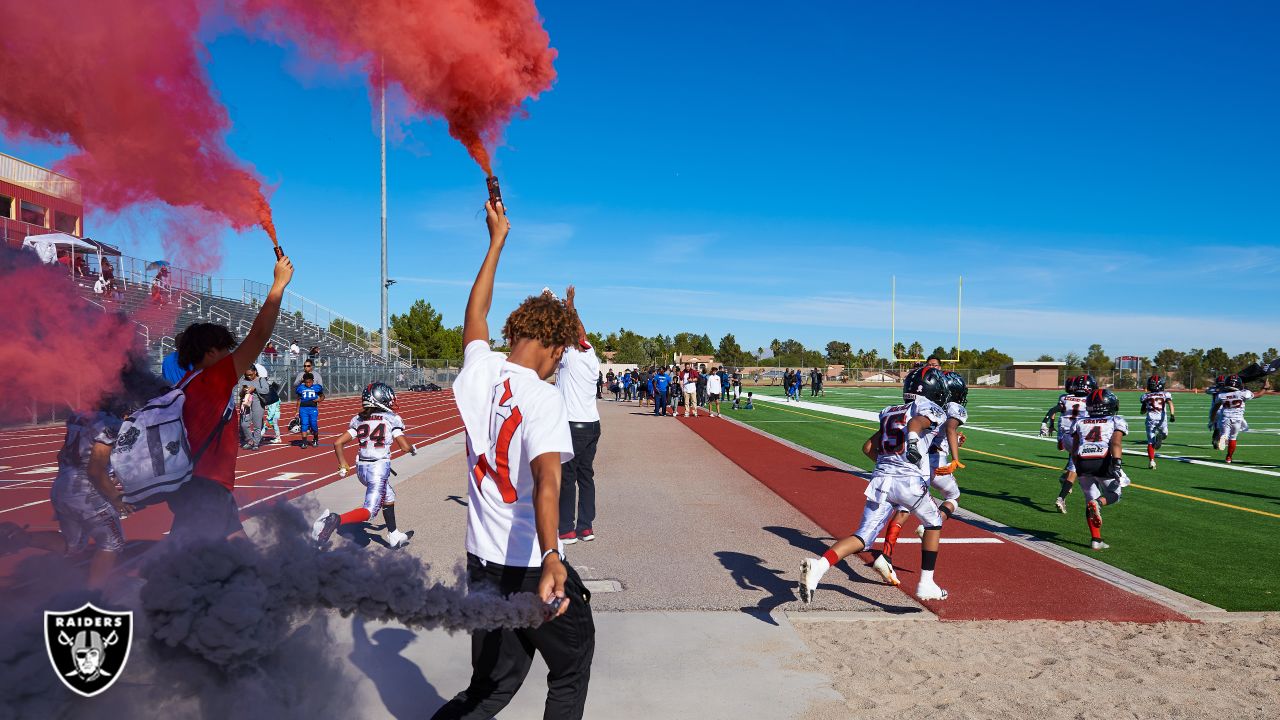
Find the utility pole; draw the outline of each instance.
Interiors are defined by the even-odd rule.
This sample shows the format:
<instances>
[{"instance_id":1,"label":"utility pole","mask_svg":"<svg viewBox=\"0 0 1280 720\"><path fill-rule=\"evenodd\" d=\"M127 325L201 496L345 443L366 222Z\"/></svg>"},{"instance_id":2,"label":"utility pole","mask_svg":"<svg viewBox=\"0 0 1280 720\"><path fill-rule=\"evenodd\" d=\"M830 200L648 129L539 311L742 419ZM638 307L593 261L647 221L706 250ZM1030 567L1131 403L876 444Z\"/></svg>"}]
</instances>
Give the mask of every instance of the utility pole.
<instances>
[{"instance_id":1,"label":"utility pole","mask_svg":"<svg viewBox=\"0 0 1280 720\"><path fill-rule=\"evenodd\" d=\"M381 344L380 349L383 360L389 364L388 309L387 236L387 191L386 168L386 90L385 59L380 59L380 69L381 91L380 95L381 191L381 279L380 286L381 308L380 316L381 324Z\"/></svg>"}]
</instances>

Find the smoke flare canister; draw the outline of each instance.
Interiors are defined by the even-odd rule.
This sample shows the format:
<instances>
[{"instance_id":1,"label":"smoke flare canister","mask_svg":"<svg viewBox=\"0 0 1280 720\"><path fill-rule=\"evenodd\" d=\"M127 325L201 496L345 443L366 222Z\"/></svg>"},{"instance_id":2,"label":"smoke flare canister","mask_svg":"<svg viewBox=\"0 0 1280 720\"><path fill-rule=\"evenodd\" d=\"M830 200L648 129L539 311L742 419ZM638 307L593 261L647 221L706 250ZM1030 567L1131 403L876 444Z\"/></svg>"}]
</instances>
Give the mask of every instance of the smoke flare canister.
<instances>
[{"instance_id":1,"label":"smoke flare canister","mask_svg":"<svg viewBox=\"0 0 1280 720\"><path fill-rule=\"evenodd\" d=\"M487 187L490 201L495 207L502 202L501 192L498 179L495 174L487 176Z\"/></svg>"},{"instance_id":2,"label":"smoke flare canister","mask_svg":"<svg viewBox=\"0 0 1280 720\"><path fill-rule=\"evenodd\" d=\"M278 260L283 259L284 255L282 248L277 244L273 246L275 255Z\"/></svg>"}]
</instances>

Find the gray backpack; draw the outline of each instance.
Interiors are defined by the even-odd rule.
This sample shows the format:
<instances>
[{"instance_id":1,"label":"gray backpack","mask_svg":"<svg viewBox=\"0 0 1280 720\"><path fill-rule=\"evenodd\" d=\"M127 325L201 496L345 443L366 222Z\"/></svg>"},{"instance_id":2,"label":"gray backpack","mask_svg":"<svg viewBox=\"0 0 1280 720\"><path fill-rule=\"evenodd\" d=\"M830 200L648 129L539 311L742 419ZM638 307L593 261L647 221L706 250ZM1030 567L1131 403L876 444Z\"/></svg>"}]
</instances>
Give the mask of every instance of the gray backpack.
<instances>
[{"instance_id":1,"label":"gray backpack","mask_svg":"<svg viewBox=\"0 0 1280 720\"><path fill-rule=\"evenodd\" d=\"M235 410L230 403L216 427L193 454L183 419L186 386L198 375L199 371L192 373L177 386L150 401L126 419L121 426L111 456L111 466L123 489L123 501L132 505L144 505L158 495L176 490L191 479L196 464L205 451L220 434Z\"/></svg>"}]
</instances>

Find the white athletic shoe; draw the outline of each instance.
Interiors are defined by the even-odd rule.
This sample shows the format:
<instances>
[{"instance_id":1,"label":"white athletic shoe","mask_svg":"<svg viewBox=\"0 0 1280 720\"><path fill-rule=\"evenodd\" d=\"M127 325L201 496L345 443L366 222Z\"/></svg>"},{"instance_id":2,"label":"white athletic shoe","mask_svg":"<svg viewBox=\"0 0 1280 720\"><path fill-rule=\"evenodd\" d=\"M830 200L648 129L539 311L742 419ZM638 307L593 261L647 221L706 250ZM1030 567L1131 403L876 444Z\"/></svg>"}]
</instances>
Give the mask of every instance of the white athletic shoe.
<instances>
[{"instance_id":1,"label":"white athletic shoe","mask_svg":"<svg viewBox=\"0 0 1280 720\"><path fill-rule=\"evenodd\" d=\"M409 536L401 531L397 530L390 533L388 537L388 544L393 548L398 548L406 546L409 542Z\"/></svg>"},{"instance_id":2,"label":"white athletic shoe","mask_svg":"<svg viewBox=\"0 0 1280 720\"><path fill-rule=\"evenodd\" d=\"M1100 540L1094 540L1091 544L1091 549L1096 551L1097 550L1102 550L1110 548L1108 544Z\"/></svg>"},{"instance_id":3,"label":"white athletic shoe","mask_svg":"<svg viewBox=\"0 0 1280 720\"><path fill-rule=\"evenodd\" d=\"M876 557L872 565L873 569L880 574L887 584L894 586L900 585L900 581L897 577L892 564L885 555L881 554Z\"/></svg>"},{"instance_id":4,"label":"white athletic shoe","mask_svg":"<svg viewBox=\"0 0 1280 720\"><path fill-rule=\"evenodd\" d=\"M340 516L326 508L324 512L313 524L312 539L321 545L326 544L333 533L337 529L340 524Z\"/></svg>"},{"instance_id":5,"label":"white athletic shoe","mask_svg":"<svg viewBox=\"0 0 1280 720\"><path fill-rule=\"evenodd\" d=\"M1149 469L1153 470L1156 469L1156 463L1154 459L1150 459L1152 460L1149 460Z\"/></svg>"},{"instance_id":6,"label":"white athletic shoe","mask_svg":"<svg viewBox=\"0 0 1280 720\"><path fill-rule=\"evenodd\" d=\"M813 599L820 576L815 566L817 560L813 558L807 558L802 560L800 581L799 586L799 595L803 603L808 604L812 603Z\"/></svg>"},{"instance_id":7,"label":"white athletic shoe","mask_svg":"<svg viewBox=\"0 0 1280 720\"><path fill-rule=\"evenodd\" d=\"M943 600L947 599L948 595L947 591L939 587L936 583L932 582L925 583L921 582L917 589L917 597L921 600Z\"/></svg>"},{"instance_id":8,"label":"white athletic shoe","mask_svg":"<svg viewBox=\"0 0 1280 720\"><path fill-rule=\"evenodd\" d=\"M1065 499L1061 497L1057 497L1054 502L1055 506L1056 506L1060 513L1067 514Z\"/></svg>"}]
</instances>

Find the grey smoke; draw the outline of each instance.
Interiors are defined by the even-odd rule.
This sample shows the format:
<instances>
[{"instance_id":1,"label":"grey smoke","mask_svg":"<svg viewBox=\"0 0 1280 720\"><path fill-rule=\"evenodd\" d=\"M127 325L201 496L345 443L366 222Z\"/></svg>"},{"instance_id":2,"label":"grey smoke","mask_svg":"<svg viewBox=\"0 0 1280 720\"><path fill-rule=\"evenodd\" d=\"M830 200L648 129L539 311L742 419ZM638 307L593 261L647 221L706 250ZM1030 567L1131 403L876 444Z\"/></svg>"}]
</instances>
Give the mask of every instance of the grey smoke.
<instances>
[{"instance_id":1,"label":"grey smoke","mask_svg":"<svg viewBox=\"0 0 1280 720\"><path fill-rule=\"evenodd\" d=\"M258 516L253 541L215 541L160 548L140 573L144 584L128 593L115 592L111 603L83 592L59 592L54 583L40 583L38 595L7 608L0 622L0 719L133 717L273 719L363 715L351 689L356 682L346 653L335 649L328 625L335 612L425 629L439 628L451 632L490 628L535 626L544 620L542 601L528 593L503 598L430 581L426 564L403 552L342 547L319 551L308 538L310 524L299 507L279 503ZM102 608L134 610L135 631L128 665L116 685L99 697L85 700L65 689L54 674L44 647L42 610L74 610L89 598Z\"/></svg>"},{"instance_id":2,"label":"grey smoke","mask_svg":"<svg viewBox=\"0 0 1280 720\"><path fill-rule=\"evenodd\" d=\"M277 504L258 517L257 541L199 542L171 550L145 568L141 602L155 639L173 647L181 647L219 667L238 670L277 650L301 615L320 609L336 610L345 616L356 613L367 619L398 622L410 628L441 629L451 632L537 626L544 620L544 603L530 592L505 597L482 593L467 594L459 587L430 582L425 563L403 552L369 552L353 546L319 552L309 539L310 523L297 506Z\"/></svg>"}]
</instances>

